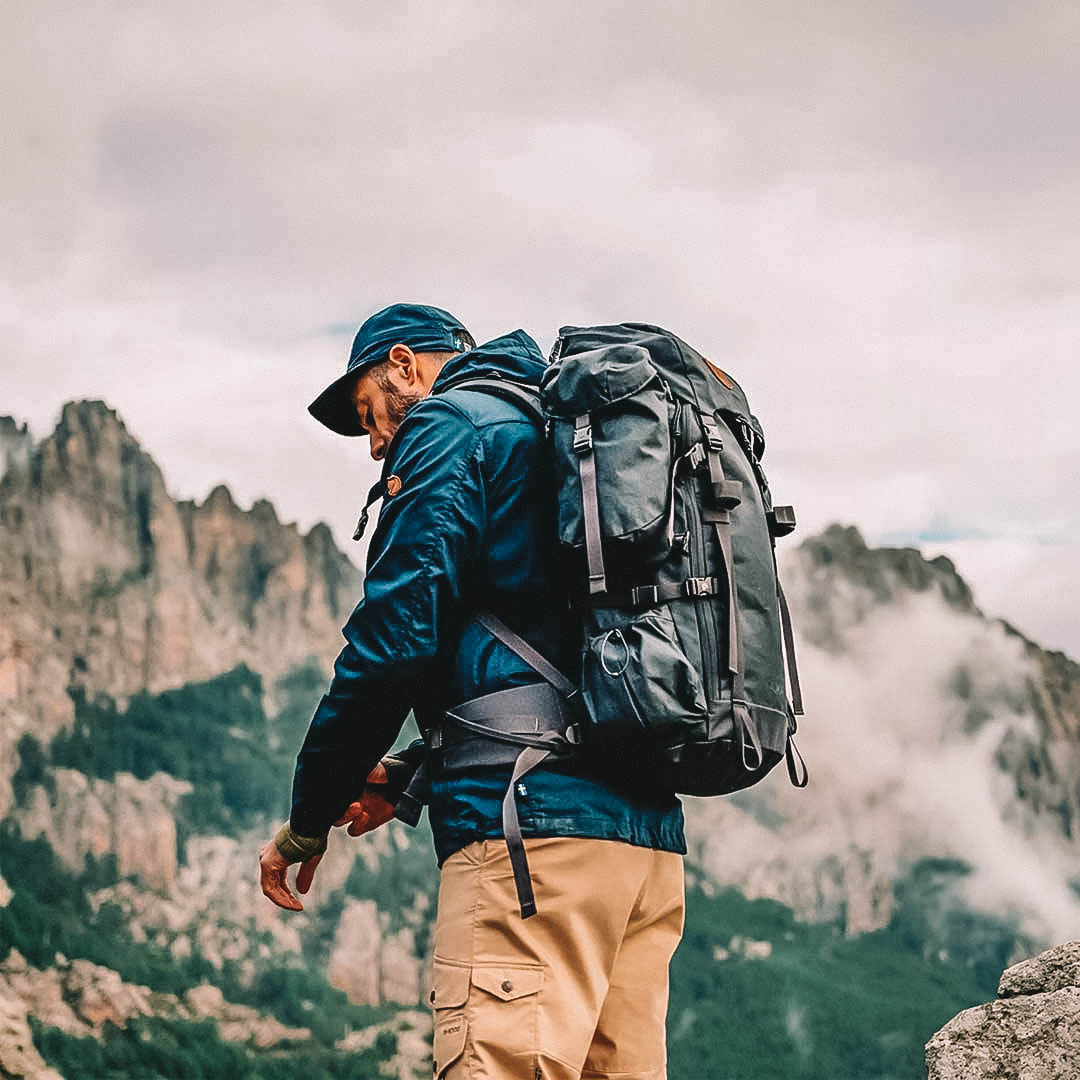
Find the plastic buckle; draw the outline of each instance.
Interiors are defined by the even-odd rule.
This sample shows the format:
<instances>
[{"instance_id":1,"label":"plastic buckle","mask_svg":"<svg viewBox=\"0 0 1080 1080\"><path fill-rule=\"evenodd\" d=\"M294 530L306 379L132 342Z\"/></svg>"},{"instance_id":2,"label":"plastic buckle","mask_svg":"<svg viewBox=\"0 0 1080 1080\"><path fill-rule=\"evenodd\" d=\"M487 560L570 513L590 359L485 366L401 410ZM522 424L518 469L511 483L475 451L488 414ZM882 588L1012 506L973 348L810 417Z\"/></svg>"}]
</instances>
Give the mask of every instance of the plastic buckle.
<instances>
[{"instance_id":1,"label":"plastic buckle","mask_svg":"<svg viewBox=\"0 0 1080 1080\"><path fill-rule=\"evenodd\" d=\"M631 588L630 592L631 600L631 605L636 608L641 608L653 606L657 604L659 600L659 593L658 586L640 586Z\"/></svg>"},{"instance_id":2,"label":"plastic buckle","mask_svg":"<svg viewBox=\"0 0 1080 1080\"><path fill-rule=\"evenodd\" d=\"M723 444L718 426L712 418L702 416L702 423L708 444L710 449L717 452L722 452L723 448Z\"/></svg>"},{"instance_id":3,"label":"plastic buckle","mask_svg":"<svg viewBox=\"0 0 1080 1080\"><path fill-rule=\"evenodd\" d=\"M713 579L708 577L692 578L685 579L683 586L683 590L685 595L689 597L699 597L712 595L714 591Z\"/></svg>"},{"instance_id":4,"label":"plastic buckle","mask_svg":"<svg viewBox=\"0 0 1080 1080\"><path fill-rule=\"evenodd\" d=\"M777 506L766 513L769 529L773 537L777 538L789 535L796 527L796 520L793 506Z\"/></svg>"},{"instance_id":5,"label":"plastic buckle","mask_svg":"<svg viewBox=\"0 0 1080 1080\"><path fill-rule=\"evenodd\" d=\"M579 427L575 427L573 435L573 451L577 454L584 454L593 450L593 441L591 423L587 423Z\"/></svg>"}]
</instances>

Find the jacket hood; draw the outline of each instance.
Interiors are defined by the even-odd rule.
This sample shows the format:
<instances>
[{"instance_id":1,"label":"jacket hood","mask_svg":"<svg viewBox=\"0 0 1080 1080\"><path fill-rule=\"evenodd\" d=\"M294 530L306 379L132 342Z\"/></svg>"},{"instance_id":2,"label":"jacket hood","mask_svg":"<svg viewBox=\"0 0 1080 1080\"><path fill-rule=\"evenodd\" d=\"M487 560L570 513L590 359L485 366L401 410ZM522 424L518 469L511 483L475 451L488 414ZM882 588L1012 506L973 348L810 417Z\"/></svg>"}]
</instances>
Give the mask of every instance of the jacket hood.
<instances>
[{"instance_id":1,"label":"jacket hood","mask_svg":"<svg viewBox=\"0 0 1080 1080\"><path fill-rule=\"evenodd\" d=\"M546 362L536 343L524 330L519 329L478 346L447 361L432 386L432 393L444 392L453 384L465 379L488 377L494 375L520 382L538 385L546 366Z\"/></svg>"}]
</instances>

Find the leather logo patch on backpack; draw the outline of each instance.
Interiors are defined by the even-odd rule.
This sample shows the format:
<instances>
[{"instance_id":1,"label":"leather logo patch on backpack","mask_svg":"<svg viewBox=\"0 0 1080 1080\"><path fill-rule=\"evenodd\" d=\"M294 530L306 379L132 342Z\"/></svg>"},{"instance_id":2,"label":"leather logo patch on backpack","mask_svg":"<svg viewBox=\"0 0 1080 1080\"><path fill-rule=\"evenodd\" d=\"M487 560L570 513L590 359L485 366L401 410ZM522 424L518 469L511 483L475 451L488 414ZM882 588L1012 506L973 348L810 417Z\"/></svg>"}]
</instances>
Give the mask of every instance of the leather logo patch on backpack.
<instances>
[{"instance_id":1,"label":"leather logo patch on backpack","mask_svg":"<svg viewBox=\"0 0 1080 1080\"><path fill-rule=\"evenodd\" d=\"M703 358L708 367L727 389L731 390L735 388L734 381L724 371L707 359Z\"/></svg>"}]
</instances>

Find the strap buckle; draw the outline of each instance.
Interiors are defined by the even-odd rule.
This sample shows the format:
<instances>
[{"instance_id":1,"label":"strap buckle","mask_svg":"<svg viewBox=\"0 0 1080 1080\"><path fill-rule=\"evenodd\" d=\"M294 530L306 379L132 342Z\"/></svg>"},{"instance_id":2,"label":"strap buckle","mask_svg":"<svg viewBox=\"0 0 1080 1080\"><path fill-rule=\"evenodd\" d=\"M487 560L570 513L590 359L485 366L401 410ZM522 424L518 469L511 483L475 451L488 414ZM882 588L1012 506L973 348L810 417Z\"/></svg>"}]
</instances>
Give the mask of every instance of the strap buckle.
<instances>
[{"instance_id":1,"label":"strap buckle","mask_svg":"<svg viewBox=\"0 0 1080 1080\"><path fill-rule=\"evenodd\" d=\"M591 423L587 417L580 418L574 429L572 446L574 453L581 455L593 451L593 440ZM584 423L579 422L584 419Z\"/></svg>"},{"instance_id":2,"label":"strap buckle","mask_svg":"<svg viewBox=\"0 0 1080 1080\"><path fill-rule=\"evenodd\" d=\"M703 415L701 421L710 450L718 452L722 452L723 448L723 443L718 426L712 417Z\"/></svg>"},{"instance_id":3,"label":"strap buckle","mask_svg":"<svg viewBox=\"0 0 1080 1080\"><path fill-rule=\"evenodd\" d=\"M715 578L710 577L687 578L683 583L683 591L686 596L691 597L700 597L713 595L716 591L716 587Z\"/></svg>"},{"instance_id":4,"label":"strap buckle","mask_svg":"<svg viewBox=\"0 0 1080 1080\"><path fill-rule=\"evenodd\" d=\"M788 504L784 506L777 506L766 512L766 517L771 535L776 539L790 534L796 527L796 520L794 508Z\"/></svg>"},{"instance_id":5,"label":"strap buckle","mask_svg":"<svg viewBox=\"0 0 1080 1080\"><path fill-rule=\"evenodd\" d=\"M655 585L649 586L640 586L632 587L630 591L631 605L635 608L644 608L654 606L659 603L659 588Z\"/></svg>"},{"instance_id":6,"label":"strap buckle","mask_svg":"<svg viewBox=\"0 0 1080 1080\"><path fill-rule=\"evenodd\" d=\"M688 471L692 473L697 472L706 461L706 452L700 443L695 443L687 454L686 457Z\"/></svg>"}]
</instances>

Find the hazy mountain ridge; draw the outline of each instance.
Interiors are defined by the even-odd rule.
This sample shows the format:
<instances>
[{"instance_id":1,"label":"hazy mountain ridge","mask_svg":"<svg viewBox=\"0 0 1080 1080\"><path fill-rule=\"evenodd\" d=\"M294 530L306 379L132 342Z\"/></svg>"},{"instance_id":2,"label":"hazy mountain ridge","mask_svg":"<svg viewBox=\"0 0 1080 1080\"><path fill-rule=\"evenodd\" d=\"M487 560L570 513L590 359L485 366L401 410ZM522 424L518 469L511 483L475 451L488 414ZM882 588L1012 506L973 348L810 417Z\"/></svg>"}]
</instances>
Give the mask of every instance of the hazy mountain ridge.
<instances>
[{"instance_id":1,"label":"hazy mountain ridge","mask_svg":"<svg viewBox=\"0 0 1080 1080\"><path fill-rule=\"evenodd\" d=\"M1080 667L1060 653L1047 653L1004 621L984 617L949 559L926 560L914 549L869 548L855 528L834 526L788 551L781 566L795 621L808 711L797 738L810 767L811 788L796 792L779 773L744 794L723 800L694 800L689 806L696 855L717 881L737 885L749 895L779 899L806 919L841 918L852 935L886 926L895 911L897 887L927 859L955 867L946 887L955 901L1008 916L1035 942L1048 944L1068 936L1080 920L1080 904L1071 882L1080 878L1073 828L1080 790Z\"/></svg>"},{"instance_id":2,"label":"hazy mountain ridge","mask_svg":"<svg viewBox=\"0 0 1080 1080\"><path fill-rule=\"evenodd\" d=\"M88 919L112 918L131 946L158 949L158 979L184 979L189 968L225 987L226 1001L254 993L272 960L329 976L357 1002L414 1005L423 995L434 864L427 835L394 826L360 842L335 834L303 916L282 916L258 894L253 855L287 796L287 774L255 815L220 818L233 824L203 826L184 809L209 790L171 771L112 771L70 759L77 701L116 699L119 710L90 709L86 736L123 733L123 704L141 691L203 683L207 709L223 692L208 680L243 663L262 675L266 705L290 709L287 719L252 716L252 727L230 734L237 748L265 738L276 747L266 768L286 768L340 641L340 624L360 593L360 576L321 526L302 536L264 501L243 512L220 486L200 505L172 500L159 470L105 404L85 402L66 406L56 432L36 446L12 420L0 422L0 693L0 812L22 843L44 837L69 876L62 888L85 890ZM951 561L903 548L869 548L855 528L837 526L782 550L782 571L794 614L808 707L797 738L812 771L809 790L789 789L782 765L766 782L731 800L687 800L691 856L706 897L729 884L747 897L779 900L803 920L840 924L851 939L892 926L906 905L919 909L923 939L960 952L973 946L970 932L958 939L953 912L980 909L1034 944L1061 940L1080 911L1070 880L1080 878L1073 842L1080 795L1080 667L1060 653L1047 653L1003 621L985 618ZM283 677L313 657L317 667L289 704ZM0 881L0 911L19 887L19 866L7 863ZM33 766L14 751L24 733L34 733L41 755ZM716 963L738 962L726 933L709 954ZM104 859L113 870L103 879L78 876ZM306 1017L280 1014L279 1023L304 1027ZM68 756L48 756L69 738Z\"/></svg>"},{"instance_id":3,"label":"hazy mountain ridge","mask_svg":"<svg viewBox=\"0 0 1080 1080\"><path fill-rule=\"evenodd\" d=\"M274 680L312 657L326 664L340 648L340 626L359 594L361 575L334 544L329 529L321 524L302 535L295 525L280 523L271 504L262 500L246 511L238 508L225 487L217 487L203 503L179 502L170 496L160 470L104 402L67 403L54 432L36 445L9 417L0 421L0 464L7 466L0 481L0 815L9 807L14 745L22 731L32 730L44 743L72 722L71 686L122 701L140 689L159 690L210 677L242 663Z\"/></svg>"}]
</instances>

